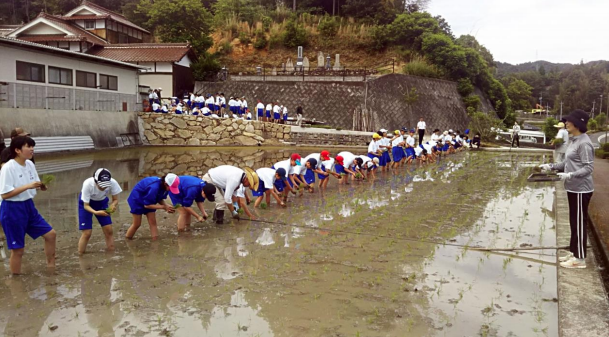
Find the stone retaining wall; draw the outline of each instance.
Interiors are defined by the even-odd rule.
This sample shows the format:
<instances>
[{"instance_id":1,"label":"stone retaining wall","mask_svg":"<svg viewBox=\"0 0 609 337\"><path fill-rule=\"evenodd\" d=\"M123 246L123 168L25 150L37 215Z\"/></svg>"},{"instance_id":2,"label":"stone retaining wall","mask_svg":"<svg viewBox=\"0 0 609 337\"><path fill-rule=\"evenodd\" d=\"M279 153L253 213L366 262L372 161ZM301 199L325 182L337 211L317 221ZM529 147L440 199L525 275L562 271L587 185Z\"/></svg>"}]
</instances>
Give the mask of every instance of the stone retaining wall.
<instances>
[{"instance_id":1,"label":"stone retaining wall","mask_svg":"<svg viewBox=\"0 0 609 337\"><path fill-rule=\"evenodd\" d=\"M143 126L143 135L142 140L149 145L208 146L218 146L237 145L241 146L276 145L284 141L291 141L291 126L263 122L228 119L216 119L207 117L170 114L148 113L139 113Z\"/></svg>"}]
</instances>

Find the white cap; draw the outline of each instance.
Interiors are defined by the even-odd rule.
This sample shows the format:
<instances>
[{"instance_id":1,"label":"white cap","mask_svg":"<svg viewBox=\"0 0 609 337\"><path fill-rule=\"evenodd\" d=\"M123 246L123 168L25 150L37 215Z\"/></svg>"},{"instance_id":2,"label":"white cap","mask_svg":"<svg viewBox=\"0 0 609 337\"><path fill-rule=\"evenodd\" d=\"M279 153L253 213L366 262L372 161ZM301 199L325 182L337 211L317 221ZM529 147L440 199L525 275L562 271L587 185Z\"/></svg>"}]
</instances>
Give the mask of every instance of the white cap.
<instances>
[{"instance_id":1,"label":"white cap","mask_svg":"<svg viewBox=\"0 0 609 337\"><path fill-rule=\"evenodd\" d=\"M388 131L385 129L380 129L379 131L383 132L384 133Z\"/></svg>"},{"instance_id":2,"label":"white cap","mask_svg":"<svg viewBox=\"0 0 609 337\"><path fill-rule=\"evenodd\" d=\"M453 133L453 130L451 129L450 128L448 132L450 133Z\"/></svg>"},{"instance_id":3,"label":"white cap","mask_svg":"<svg viewBox=\"0 0 609 337\"><path fill-rule=\"evenodd\" d=\"M165 183L169 186L170 190L173 194L179 194L179 188L178 190L179 182L179 177L172 173L170 173L165 176Z\"/></svg>"},{"instance_id":4,"label":"white cap","mask_svg":"<svg viewBox=\"0 0 609 337\"><path fill-rule=\"evenodd\" d=\"M372 168L374 165L375 164L371 162L373 161L368 161L366 164L366 165L368 168Z\"/></svg>"},{"instance_id":5,"label":"white cap","mask_svg":"<svg viewBox=\"0 0 609 337\"><path fill-rule=\"evenodd\" d=\"M378 157L374 157L372 160L372 162L376 163L374 164L379 164L379 158Z\"/></svg>"}]
</instances>

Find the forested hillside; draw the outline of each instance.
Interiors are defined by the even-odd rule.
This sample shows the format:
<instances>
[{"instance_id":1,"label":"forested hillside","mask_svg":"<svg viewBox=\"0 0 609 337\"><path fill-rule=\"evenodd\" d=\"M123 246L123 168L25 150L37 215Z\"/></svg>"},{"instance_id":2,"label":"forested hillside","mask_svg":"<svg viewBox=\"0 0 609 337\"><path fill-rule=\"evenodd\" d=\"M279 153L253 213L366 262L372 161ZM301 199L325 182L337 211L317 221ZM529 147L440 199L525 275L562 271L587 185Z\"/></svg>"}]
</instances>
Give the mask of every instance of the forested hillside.
<instances>
[{"instance_id":1,"label":"forested hillside","mask_svg":"<svg viewBox=\"0 0 609 337\"><path fill-rule=\"evenodd\" d=\"M199 59L193 66L196 78L202 79L222 66L237 67L262 65L277 66L289 56L294 57L296 46L304 46L307 52L340 53L344 64L354 67L369 67L384 60L395 59L398 72L420 76L446 79L458 82L459 90L470 113L475 113L480 105L480 97L474 94L474 87L480 88L493 104L499 116L509 126L514 120L512 102L504 85L511 85L511 76L502 83L495 78L495 62L491 53L472 36L454 36L448 22L441 17L434 17L425 11L428 0L128 0L90 0L111 10L121 13L133 22L151 31L159 42L177 42L190 41ZM65 13L79 4L79 0L7 0L0 5L0 17L4 25L30 21L41 11L59 15ZM512 84L512 92L520 99L521 88Z\"/></svg>"}]
</instances>

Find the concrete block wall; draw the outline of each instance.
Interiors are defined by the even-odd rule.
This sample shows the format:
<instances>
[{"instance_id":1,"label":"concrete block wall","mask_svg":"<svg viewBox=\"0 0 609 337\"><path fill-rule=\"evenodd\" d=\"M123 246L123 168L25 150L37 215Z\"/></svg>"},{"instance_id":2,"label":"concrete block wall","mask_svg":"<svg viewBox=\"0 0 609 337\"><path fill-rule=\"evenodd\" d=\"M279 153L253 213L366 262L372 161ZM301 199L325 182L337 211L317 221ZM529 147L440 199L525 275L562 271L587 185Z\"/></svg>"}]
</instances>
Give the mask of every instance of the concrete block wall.
<instances>
[{"instance_id":1,"label":"concrete block wall","mask_svg":"<svg viewBox=\"0 0 609 337\"><path fill-rule=\"evenodd\" d=\"M390 74L365 82L261 82L257 81L197 82L194 90L202 94L220 92L224 92L227 99L232 95L245 96L251 109L255 106L259 98L265 103L276 101L287 106L290 116L294 116L296 106L302 106L305 118L313 118L327 122L328 125L345 129L352 129L354 112L365 109L375 115L374 129L384 128L394 130L405 126L413 128L420 117L425 117L429 129L438 128L442 130L455 129L465 129L470 121L455 82L397 74ZM409 104L405 98L405 93L416 89L417 99ZM493 113L491 103L484 98L482 110Z\"/></svg>"},{"instance_id":2,"label":"concrete block wall","mask_svg":"<svg viewBox=\"0 0 609 337\"><path fill-rule=\"evenodd\" d=\"M131 133L138 133L138 117L136 112L81 111L36 109L26 109L0 108L0 127L7 138L14 127L22 127L36 137L86 136L91 136L96 148L109 148L118 146L117 138L122 134Z\"/></svg>"}]
</instances>

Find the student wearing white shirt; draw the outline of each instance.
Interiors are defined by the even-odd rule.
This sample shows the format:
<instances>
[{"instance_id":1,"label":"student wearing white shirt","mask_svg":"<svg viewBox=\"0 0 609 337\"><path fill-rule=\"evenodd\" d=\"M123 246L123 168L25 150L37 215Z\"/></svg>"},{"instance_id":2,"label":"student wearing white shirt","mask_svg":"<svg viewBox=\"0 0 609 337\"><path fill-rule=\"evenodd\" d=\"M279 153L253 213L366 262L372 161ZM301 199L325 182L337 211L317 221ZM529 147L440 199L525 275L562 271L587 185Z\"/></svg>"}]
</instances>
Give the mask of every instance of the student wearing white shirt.
<instances>
[{"instance_id":1,"label":"student wearing white shirt","mask_svg":"<svg viewBox=\"0 0 609 337\"><path fill-rule=\"evenodd\" d=\"M305 183L298 177L303 167L301 164L302 157L298 153L293 153L290 158L276 163L272 167L273 169L277 169L282 168L286 170L287 179L287 183L282 180L275 180L274 185L278 192L283 193L283 201L286 202L289 191L293 194L297 194L294 189L299 187L301 183Z\"/></svg>"},{"instance_id":2,"label":"student wearing white shirt","mask_svg":"<svg viewBox=\"0 0 609 337\"><path fill-rule=\"evenodd\" d=\"M379 142L382 137L377 133L373 133L372 138L373 138L369 144L368 149L367 155L370 159L375 158L379 158L379 161L382 154L380 150L378 142Z\"/></svg>"},{"instance_id":3,"label":"student wearing white shirt","mask_svg":"<svg viewBox=\"0 0 609 337\"><path fill-rule=\"evenodd\" d=\"M403 146L405 142L402 134L399 129L394 131L394 136L391 141L392 148L393 164L393 169L398 168L400 164L403 164L404 154L405 154Z\"/></svg>"},{"instance_id":4,"label":"student wearing white shirt","mask_svg":"<svg viewBox=\"0 0 609 337\"><path fill-rule=\"evenodd\" d=\"M381 138L378 143L380 151L381 151L380 163L381 171L389 170L388 169L388 165L391 165L391 159L389 154L389 150L391 147L391 143L390 139L387 138L387 131L386 129L382 129L378 132L380 132Z\"/></svg>"},{"instance_id":5,"label":"student wearing white shirt","mask_svg":"<svg viewBox=\"0 0 609 337\"><path fill-rule=\"evenodd\" d=\"M271 120L271 113L273 109L273 105L270 103L269 102L266 106L265 119L264 121L266 122L270 122Z\"/></svg>"},{"instance_id":6,"label":"student wearing white shirt","mask_svg":"<svg viewBox=\"0 0 609 337\"><path fill-rule=\"evenodd\" d=\"M425 134L426 124L423 118L421 117L419 122L417 123L417 127L419 138L419 144L421 144L423 143L423 139Z\"/></svg>"},{"instance_id":7,"label":"student wearing white shirt","mask_svg":"<svg viewBox=\"0 0 609 337\"><path fill-rule=\"evenodd\" d=\"M437 142L439 141L441 137L439 133L440 133L440 131L439 129L435 129L432 134L431 136L431 140Z\"/></svg>"},{"instance_id":8,"label":"student wearing white shirt","mask_svg":"<svg viewBox=\"0 0 609 337\"><path fill-rule=\"evenodd\" d=\"M93 177L86 179L83 183L81 192L79 196L79 202L78 206L79 214L79 229L81 232L81 237L78 244L78 250L81 255L85 253L87 245L92 235L93 216L94 214L102 228L105 238L107 249L110 251L114 250L114 244L111 214L115 211L118 204L118 195L123 191L116 180L111 177L110 171L104 168L100 168L95 173ZM112 202L110 205L108 196L112 196Z\"/></svg>"},{"instance_id":9,"label":"student wearing white shirt","mask_svg":"<svg viewBox=\"0 0 609 337\"><path fill-rule=\"evenodd\" d=\"M355 176L359 171L359 169L353 165L356 156L349 152L344 151L337 154L335 158L335 163L334 168L336 173L340 175L341 177L339 184L343 183L348 184L348 180L347 175L351 176L351 180L355 180Z\"/></svg>"},{"instance_id":10,"label":"student wearing white shirt","mask_svg":"<svg viewBox=\"0 0 609 337\"><path fill-rule=\"evenodd\" d=\"M208 117L212 115L211 111L210 110L207 106L206 106L202 108L201 113L204 116L208 116Z\"/></svg>"},{"instance_id":11,"label":"student wearing white shirt","mask_svg":"<svg viewBox=\"0 0 609 337\"><path fill-rule=\"evenodd\" d=\"M212 184L216 187L216 192L214 195L215 202L214 217L217 223L222 223L224 216L224 212L227 208L231 212L233 219L239 220L239 215L233 204L233 196L237 201L239 207L242 208L252 221L255 217L246 206L245 201L245 196L238 191L241 185L248 187L253 191L259 190L259 178L254 170L248 167L241 169L237 167L228 165L222 165L211 169L201 178L206 182Z\"/></svg>"},{"instance_id":12,"label":"student wearing white shirt","mask_svg":"<svg viewBox=\"0 0 609 337\"><path fill-rule=\"evenodd\" d=\"M226 108L226 99L224 95L224 93L220 93L220 106L221 110L220 111L218 114L218 115L223 114Z\"/></svg>"},{"instance_id":13,"label":"student wearing white shirt","mask_svg":"<svg viewBox=\"0 0 609 337\"><path fill-rule=\"evenodd\" d=\"M516 142L517 146L518 149L519 147L519 133L521 130L520 126L519 126L517 121L516 121L513 127L512 134L512 141L511 145L512 147L514 146L514 142Z\"/></svg>"},{"instance_id":14,"label":"student wearing white shirt","mask_svg":"<svg viewBox=\"0 0 609 337\"><path fill-rule=\"evenodd\" d=\"M258 102L256 106L257 114L257 120L263 120L264 114L264 110L265 106L264 105L261 101L262 100L258 100Z\"/></svg>"},{"instance_id":15,"label":"student wearing white shirt","mask_svg":"<svg viewBox=\"0 0 609 337\"><path fill-rule=\"evenodd\" d=\"M248 110L247 109L246 120L252 120L252 115L250 111Z\"/></svg>"},{"instance_id":16,"label":"student wearing white shirt","mask_svg":"<svg viewBox=\"0 0 609 337\"><path fill-rule=\"evenodd\" d=\"M157 113L161 112L161 107L158 103L154 102L152 104L152 111L156 113Z\"/></svg>"},{"instance_id":17,"label":"student wearing white shirt","mask_svg":"<svg viewBox=\"0 0 609 337\"><path fill-rule=\"evenodd\" d=\"M371 177L375 178L375 172L379 165L380 161L379 157L370 158L369 156L360 155L356 157L356 161L358 157L361 162L360 166L359 164L361 173L363 174L364 180Z\"/></svg>"},{"instance_id":18,"label":"student wearing white shirt","mask_svg":"<svg viewBox=\"0 0 609 337\"><path fill-rule=\"evenodd\" d=\"M283 168L274 169L270 168L260 168L256 170L260 182L258 190L252 192L253 196L257 197L257 198L253 207L258 208L266 196L266 204L270 207L270 198L272 195L280 206L285 207L286 205L280 198L276 191L274 186L274 182L279 179L285 182L287 181L287 171Z\"/></svg>"},{"instance_id":19,"label":"student wearing white shirt","mask_svg":"<svg viewBox=\"0 0 609 337\"><path fill-rule=\"evenodd\" d=\"M569 141L569 137L568 132L565 127L565 123L561 122L553 126L559 129L557 134L555 138L552 143L555 147L555 152L556 162L561 163L565 160L565 156Z\"/></svg>"},{"instance_id":20,"label":"student wearing white shirt","mask_svg":"<svg viewBox=\"0 0 609 337\"><path fill-rule=\"evenodd\" d=\"M206 101L205 99L205 105L211 110L209 111L213 111L214 107L214 99L212 95L208 94L207 97Z\"/></svg>"},{"instance_id":21,"label":"student wearing white shirt","mask_svg":"<svg viewBox=\"0 0 609 337\"><path fill-rule=\"evenodd\" d=\"M161 109L161 112L164 113L168 113L168 109L166 104L164 104Z\"/></svg>"},{"instance_id":22,"label":"student wearing white shirt","mask_svg":"<svg viewBox=\"0 0 609 337\"><path fill-rule=\"evenodd\" d=\"M273 121L274 123L278 123L280 119L280 108L277 103L278 102L275 102L273 108Z\"/></svg>"},{"instance_id":23,"label":"student wearing white shirt","mask_svg":"<svg viewBox=\"0 0 609 337\"><path fill-rule=\"evenodd\" d=\"M175 114L183 114L183 104L181 103L179 103L176 108L175 110Z\"/></svg>"},{"instance_id":24,"label":"student wearing white shirt","mask_svg":"<svg viewBox=\"0 0 609 337\"><path fill-rule=\"evenodd\" d=\"M241 106L241 115L246 113L247 108L248 110L248 105L246 100L245 97L242 97Z\"/></svg>"},{"instance_id":25,"label":"student wearing white shirt","mask_svg":"<svg viewBox=\"0 0 609 337\"><path fill-rule=\"evenodd\" d=\"M284 106L282 111L282 115L283 121L282 119L282 124L287 124L288 118L288 110L286 106Z\"/></svg>"},{"instance_id":26,"label":"student wearing white shirt","mask_svg":"<svg viewBox=\"0 0 609 337\"><path fill-rule=\"evenodd\" d=\"M228 109L231 113L232 114L234 110L235 102L234 98L232 96L229 98L228 105ZM224 116L224 113L223 114Z\"/></svg>"},{"instance_id":27,"label":"student wearing white shirt","mask_svg":"<svg viewBox=\"0 0 609 337\"><path fill-rule=\"evenodd\" d=\"M219 94L220 93L216 93L215 97L214 98L214 112L217 111L222 111L220 110L221 106L221 98Z\"/></svg>"},{"instance_id":28,"label":"student wearing white shirt","mask_svg":"<svg viewBox=\"0 0 609 337\"><path fill-rule=\"evenodd\" d=\"M6 239L8 248L11 252L9 264L11 273L15 275L21 274L22 259L24 252L26 234L35 239L42 236L45 241L44 248L47 261L47 267L54 268L55 264L56 233L51 226L38 212L33 201L37 189L44 191L48 188L41 183L34 164L31 160L34 153L35 141L27 136L19 136L11 140L10 149L10 160L0 169L0 196L2 201L0 205L0 220Z\"/></svg>"},{"instance_id":29,"label":"student wearing white shirt","mask_svg":"<svg viewBox=\"0 0 609 337\"><path fill-rule=\"evenodd\" d=\"M149 105L151 108L152 110L152 106L154 102L154 94L153 90L150 89L149 92Z\"/></svg>"}]
</instances>

